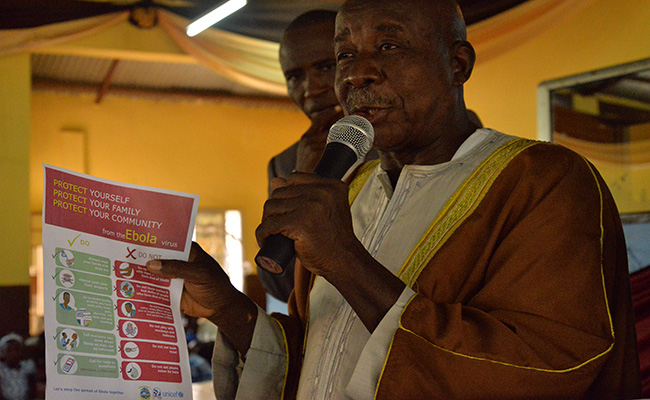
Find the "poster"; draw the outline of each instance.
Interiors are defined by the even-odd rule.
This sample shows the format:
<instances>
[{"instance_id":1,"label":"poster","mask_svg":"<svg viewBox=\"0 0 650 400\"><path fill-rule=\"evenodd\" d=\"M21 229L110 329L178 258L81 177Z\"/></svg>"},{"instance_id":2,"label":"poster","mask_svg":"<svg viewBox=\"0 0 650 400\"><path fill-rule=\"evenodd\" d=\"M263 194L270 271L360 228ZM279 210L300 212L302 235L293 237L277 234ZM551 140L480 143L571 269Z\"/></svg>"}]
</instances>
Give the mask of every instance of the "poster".
<instances>
[{"instance_id":1,"label":"poster","mask_svg":"<svg viewBox=\"0 0 650 400\"><path fill-rule=\"evenodd\" d=\"M182 280L160 278L148 272L144 264L151 259L188 259L199 196L109 181L44 164L43 245L47 393L47 400L66 399L192 399L191 377L184 331L179 308Z\"/></svg>"}]
</instances>

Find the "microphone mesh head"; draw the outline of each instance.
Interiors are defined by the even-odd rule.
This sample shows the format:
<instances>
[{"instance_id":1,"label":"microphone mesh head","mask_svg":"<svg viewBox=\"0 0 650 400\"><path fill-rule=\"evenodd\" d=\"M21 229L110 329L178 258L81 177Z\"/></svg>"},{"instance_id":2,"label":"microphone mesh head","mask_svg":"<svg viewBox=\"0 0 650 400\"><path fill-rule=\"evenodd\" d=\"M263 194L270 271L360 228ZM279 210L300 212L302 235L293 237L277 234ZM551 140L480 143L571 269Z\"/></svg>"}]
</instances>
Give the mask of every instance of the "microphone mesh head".
<instances>
[{"instance_id":1,"label":"microphone mesh head","mask_svg":"<svg viewBox=\"0 0 650 400\"><path fill-rule=\"evenodd\" d=\"M332 125L328 134L327 143L336 142L344 144L353 149L357 155L358 159L363 159L372 147L374 139L374 129L370 122L365 118L357 115L351 115L342 118Z\"/></svg>"}]
</instances>

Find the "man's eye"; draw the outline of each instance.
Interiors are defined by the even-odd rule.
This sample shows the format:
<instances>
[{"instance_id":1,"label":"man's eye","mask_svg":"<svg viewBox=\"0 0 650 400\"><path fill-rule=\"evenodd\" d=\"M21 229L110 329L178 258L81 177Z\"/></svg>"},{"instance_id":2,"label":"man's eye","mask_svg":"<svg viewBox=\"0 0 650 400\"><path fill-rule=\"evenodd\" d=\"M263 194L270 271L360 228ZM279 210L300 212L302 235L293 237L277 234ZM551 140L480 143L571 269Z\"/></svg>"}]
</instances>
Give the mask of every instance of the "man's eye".
<instances>
[{"instance_id":1,"label":"man's eye","mask_svg":"<svg viewBox=\"0 0 650 400\"><path fill-rule=\"evenodd\" d=\"M327 63L329 64L324 64L320 66L320 71L321 71L325 72L330 70L334 68L335 67L335 63Z\"/></svg>"},{"instance_id":2,"label":"man's eye","mask_svg":"<svg viewBox=\"0 0 650 400\"><path fill-rule=\"evenodd\" d=\"M391 43L384 43L379 46L379 48L381 51L385 51L392 50L397 48L397 46Z\"/></svg>"},{"instance_id":3,"label":"man's eye","mask_svg":"<svg viewBox=\"0 0 650 400\"><path fill-rule=\"evenodd\" d=\"M352 53L348 52L344 53L340 53L337 57L337 62L339 62L343 61L352 57Z\"/></svg>"}]
</instances>

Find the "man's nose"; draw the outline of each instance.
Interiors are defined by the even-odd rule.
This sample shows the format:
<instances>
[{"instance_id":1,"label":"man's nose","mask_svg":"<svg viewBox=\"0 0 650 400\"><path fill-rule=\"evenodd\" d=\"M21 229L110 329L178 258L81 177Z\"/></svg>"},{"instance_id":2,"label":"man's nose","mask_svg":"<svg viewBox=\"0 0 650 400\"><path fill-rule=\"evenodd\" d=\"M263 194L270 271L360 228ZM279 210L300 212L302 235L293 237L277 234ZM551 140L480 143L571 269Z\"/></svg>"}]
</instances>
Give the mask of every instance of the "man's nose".
<instances>
[{"instance_id":1,"label":"man's nose","mask_svg":"<svg viewBox=\"0 0 650 400\"><path fill-rule=\"evenodd\" d=\"M306 78L303 82L304 88L304 98L312 98L320 95L326 92L332 85L325 82L322 77L321 77L316 74L308 74Z\"/></svg>"},{"instance_id":2,"label":"man's nose","mask_svg":"<svg viewBox=\"0 0 650 400\"><path fill-rule=\"evenodd\" d=\"M374 84L380 83L383 79L383 75L377 61L373 55L366 55L359 53L344 72L343 77L343 82L347 85L359 88Z\"/></svg>"}]
</instances>

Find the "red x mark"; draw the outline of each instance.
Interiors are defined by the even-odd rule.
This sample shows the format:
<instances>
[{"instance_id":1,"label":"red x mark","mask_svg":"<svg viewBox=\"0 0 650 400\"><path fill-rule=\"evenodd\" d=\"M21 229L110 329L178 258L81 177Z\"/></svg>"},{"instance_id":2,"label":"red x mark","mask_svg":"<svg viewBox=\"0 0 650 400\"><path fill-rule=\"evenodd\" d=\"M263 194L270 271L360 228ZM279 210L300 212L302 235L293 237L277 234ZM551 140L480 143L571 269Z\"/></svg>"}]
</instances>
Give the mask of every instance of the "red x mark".
<instances>
[{"instance_id":1,"label":"red x mark","mask_svg":"<svg viewBox=\"0 0 650 400\"><path fill-rule=\"evenodd\" d=\"M130 257L134 259L135 261L136 257L132 254L134 253L136 249L135 248L132 250L128 247L127 246L128 255L127 253L126 258Z\"/></svg>"}]
</instances>

